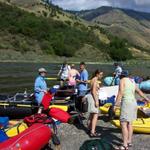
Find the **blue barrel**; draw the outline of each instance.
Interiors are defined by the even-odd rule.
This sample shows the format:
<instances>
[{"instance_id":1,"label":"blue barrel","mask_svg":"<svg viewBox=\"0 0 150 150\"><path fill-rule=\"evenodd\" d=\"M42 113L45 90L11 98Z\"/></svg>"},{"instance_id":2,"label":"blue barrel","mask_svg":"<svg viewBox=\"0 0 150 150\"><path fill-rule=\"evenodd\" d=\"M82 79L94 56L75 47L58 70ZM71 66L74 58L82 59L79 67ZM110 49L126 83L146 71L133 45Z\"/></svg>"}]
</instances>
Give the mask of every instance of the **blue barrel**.
<instances>
[{"instance_id":1,"label":"blue barrel","mask_svg":"<svg viewBox=\"0 0 150 150\"><path fill-rule=\"evenodd\" d=\"M111 77L105 77L104 80L104 85L107 86L119 85L120 81L120 78L118 77L115 78L110 76Z\"/></svg>"},{"instance_id":2,"label":"blue barrel","mask_svg":"<svg viewBox=\"0 0 150 150\"><path fill-rule=\"evenodd\" d=\"M144 81L140 83L139 88L144 91L149 92L150 92L150 80L146 80L148 81Z\"/></svg>"}]
</instances>

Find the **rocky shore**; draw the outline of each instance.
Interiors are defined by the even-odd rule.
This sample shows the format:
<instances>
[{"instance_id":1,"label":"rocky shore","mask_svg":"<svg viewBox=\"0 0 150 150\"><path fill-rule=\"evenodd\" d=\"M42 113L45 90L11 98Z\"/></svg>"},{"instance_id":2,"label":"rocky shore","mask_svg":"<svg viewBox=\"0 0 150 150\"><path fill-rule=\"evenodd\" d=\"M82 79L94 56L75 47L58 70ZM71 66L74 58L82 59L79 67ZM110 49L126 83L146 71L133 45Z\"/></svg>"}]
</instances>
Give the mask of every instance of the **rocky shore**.
<instances>
[{"instance_id":1,"label":"rocky shore","mask_svg":"<svg viewBox=\"0 0 150 150\"><path fill-rule=\"evenodd\" d=\"M60 149L63 150L78 150L81 148L85 141L89 140L93 140L93 138L92 139L89 136L87 133L86 124L87 124L87 120L83 120L83 125L76 124L72 125L68 124L60 124L58 127L58 133L61 143ZM99 118L97 126L97 131L102 134L101 135L99 138L94 138L94 139L103 139L109 143L112 146L112 150L114 146L116 146L122 144L121 131L122 130L118 129L111 124L107 119L107 116L102 116L102 114ZM133 139L133 147L128 150L150 150L150 135L148 134L134 134Z\"/></svg>"}]
</instances>

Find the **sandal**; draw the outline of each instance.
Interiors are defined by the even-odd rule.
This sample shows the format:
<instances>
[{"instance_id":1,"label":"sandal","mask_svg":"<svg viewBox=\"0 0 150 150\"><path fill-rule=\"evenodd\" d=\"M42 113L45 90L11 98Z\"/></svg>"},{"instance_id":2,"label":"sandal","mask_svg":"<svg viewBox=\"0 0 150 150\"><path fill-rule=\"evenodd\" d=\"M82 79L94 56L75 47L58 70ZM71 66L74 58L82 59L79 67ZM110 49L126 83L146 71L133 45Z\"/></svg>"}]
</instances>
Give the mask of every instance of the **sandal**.
<instances>
[{"instance_id":1,"label":"sandal","mask_svg":"<svg viewBox=\"0 0 150 150\"><path fill-rule=\"evenodd\" d=\"M90 136L91 138L96 137L100 137L101 134L96 132L94 133L90 133Z\"/></svg>"},{"instance_id":2,"label":"sandal","mask_svg":"<svg viewBox=\"0 0 150 150\"><path fill-rule=\"evenodd\" d=\"M128 143L128 147L132 147L134 145L132 143Z\"/></svg>"},{"instance_id":3,"label":"sandal","mask_svg":"<svg viewBox=\"0 0 150 150\"><path fill-rule=\"evenodd\" d=\"M128 146L127 146L121 145L123 146L115 147L115 150L128 150Z\"/></svg>"}]
</instances>

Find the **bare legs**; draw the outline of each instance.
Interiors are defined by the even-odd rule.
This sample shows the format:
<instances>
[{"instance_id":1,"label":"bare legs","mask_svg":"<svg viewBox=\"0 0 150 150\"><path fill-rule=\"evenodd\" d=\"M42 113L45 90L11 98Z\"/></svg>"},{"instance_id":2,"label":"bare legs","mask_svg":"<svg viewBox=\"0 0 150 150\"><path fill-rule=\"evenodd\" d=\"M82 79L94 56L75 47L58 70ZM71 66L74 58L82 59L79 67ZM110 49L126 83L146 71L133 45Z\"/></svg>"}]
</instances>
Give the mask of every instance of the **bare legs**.
<instances>
[{"instance_id":1,"label":"bare legs","mask_svg":"<svg viewBox=\"0 0 150 150\"><path fill-rule=\"evenodd\" d=\"M132 139L133 131L132 123L128 123L128 143L132 143Z\"/></svg>"},{"instance_id":2,"label":"bare legs","mask_svg":"<svg viewBox=\"0 0 150 150\"><path fill-rule=\"evenodd\" d=\"M122 134L123 140L123 144L124 146L128 146L129 145L127 144L132 142L133 128L131 123L127 122L121 122Z\"/></svg>"},{"instance_id":3,"label":"bare legs","mask_svg":"<svg viewBox=\"0 0 150 150\"><path fill-rule=\"evenodd\" d=\"M97 122L98 118L98 114L96 113L91 113L89 117L88 124L88 128L91 129L91 133L94 134L95 132Z\"/></svg>"},{"instance_id":4,"label":"bare legs","mask_svg":"<svg viewBox=\"0 0 150 150\"><path fill-rule=\"evenodd\" d=\"M63 87L64 83L65 82L61 80L60 82L60 86Z\"/></svg>"},{"instance_id":5,"label":"bare legs","mask_svg":"<svg viewBox=\"0 0 150 150\"><path fill-rule=\"evenodd\" d=\"M127 122L121 122L122 135L123 139L123 145L126 146L128 145L128 133Z\"/></svg>"}]
</instances>

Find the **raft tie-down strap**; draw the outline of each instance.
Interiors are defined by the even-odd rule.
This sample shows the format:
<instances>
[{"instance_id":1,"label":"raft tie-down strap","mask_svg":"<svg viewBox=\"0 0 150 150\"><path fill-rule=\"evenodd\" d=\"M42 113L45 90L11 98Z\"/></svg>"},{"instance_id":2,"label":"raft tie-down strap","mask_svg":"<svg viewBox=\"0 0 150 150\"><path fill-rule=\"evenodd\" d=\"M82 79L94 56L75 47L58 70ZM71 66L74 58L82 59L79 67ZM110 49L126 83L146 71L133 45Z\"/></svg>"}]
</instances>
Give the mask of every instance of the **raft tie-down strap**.
<instances>
[{"instance_id":1,"label":"raft tie-down strap","mask_svg":"<svg viewBox=\"0 0 150 150\"><path fill-rule=\"evenodd\" d=\"M144 118L141 118L141 119L143 123L144 125L145 123Z\"/></svg>"}]
</instances>

